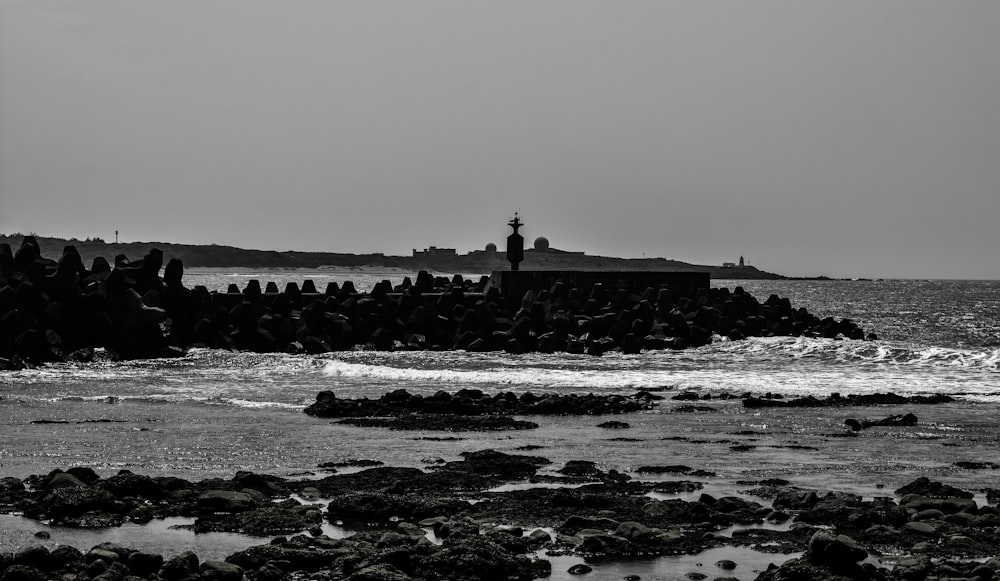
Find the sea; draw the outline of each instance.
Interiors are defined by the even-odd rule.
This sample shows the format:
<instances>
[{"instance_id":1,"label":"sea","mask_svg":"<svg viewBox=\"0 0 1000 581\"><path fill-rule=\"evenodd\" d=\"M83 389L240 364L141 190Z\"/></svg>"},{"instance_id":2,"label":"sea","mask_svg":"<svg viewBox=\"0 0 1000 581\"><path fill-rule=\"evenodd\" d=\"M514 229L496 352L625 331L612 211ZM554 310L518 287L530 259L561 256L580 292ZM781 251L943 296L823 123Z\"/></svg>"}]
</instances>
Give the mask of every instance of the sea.
<instances>
[{"instance_id":1,"label":"sea","mask_svg":"<svg viewBox=\"0 0 1000 581\"><path fill-rule=\"evenodd\" d=\"M93 363L63 363L0 374L0 476L22 477L85 464L108 476L122 469L150 475L172 475L197 480L213 477L230 478L240 469L300 478L325 477L320 463L358 458L373 459L397 466L429 467L468 451L489 448L515 453L526 445L553 461L553 471L569 460L585 460L638 477L637 467L655 464L684 464L715 472L702 491L742 495L754 479L782 477L804 488L851 491L864 496L884 495L922 474L981 492L994 484L996 472L956 470L955 461L1000 462L1000 280L714 280L715 287L742 287L762 301L773 293L821 317L849 318L879 339L866 341L782 337L723 340L695 349L605 356L356 350L318 355L256 354L195 349L180 359L117 362L99 355ZM489 393L631 393L647 389L665 397L657 410L624 416L631 428L614 434L596 427L602 417L534 417L538 430L479 433L404 432L342 425L302 413L322 389L343 397L376 397L398 388L421 394L472 388ZM390 268L292 270L187 270L184 283L224 292L232 283L242 289L250 279L284 284L312 279L318 288L350 280L360 292L385 279L395 285L416 274ZM746 410L738 400L719 396L769 393L787 398L880 392L913 395L947 394L957 399L956 404L854 409ZM51 529L52 541L82 544L123 534L136 543L219 556L265 541L236 535L183 535L163 524L94 534ZM875 418L909 411L919 416L919 426L903 430L870 430L855 438L842 438L844 418ZM40 525L16 516L0 516L0 551L28 543ZM689 391L704 397L705 411L686 414L670 396ZM612 573L665 575L662 565L634 565Z\"/></svg>"}]
</instances>

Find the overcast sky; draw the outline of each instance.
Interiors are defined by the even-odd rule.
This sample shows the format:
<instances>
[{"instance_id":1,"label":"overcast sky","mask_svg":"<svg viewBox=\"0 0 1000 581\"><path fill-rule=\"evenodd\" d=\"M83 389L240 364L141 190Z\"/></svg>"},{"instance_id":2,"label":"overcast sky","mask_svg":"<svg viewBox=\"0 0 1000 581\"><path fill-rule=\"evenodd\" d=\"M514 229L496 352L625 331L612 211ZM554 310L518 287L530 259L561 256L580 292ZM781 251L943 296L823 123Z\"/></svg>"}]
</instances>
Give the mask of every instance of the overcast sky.
<instances>
[{"instance_id":1,"label":"overcast sky","mask_svg":"<svg viewBox=\"0 0 1000 581\"><path fill-rule=\"evenodd\" d=\"M0 0L0 232L113 240L116 229L123 240L226 244L249 248L402 254L431 245L466 251L504 242L513 211L521 210L527 241L545 235L556 248L613 256L659 256L707 265L745 257L761 269L793 275L1000 279L1000 3L995 0L732 0L277 1L233 0Z\"/></svg>"}]
</instances>

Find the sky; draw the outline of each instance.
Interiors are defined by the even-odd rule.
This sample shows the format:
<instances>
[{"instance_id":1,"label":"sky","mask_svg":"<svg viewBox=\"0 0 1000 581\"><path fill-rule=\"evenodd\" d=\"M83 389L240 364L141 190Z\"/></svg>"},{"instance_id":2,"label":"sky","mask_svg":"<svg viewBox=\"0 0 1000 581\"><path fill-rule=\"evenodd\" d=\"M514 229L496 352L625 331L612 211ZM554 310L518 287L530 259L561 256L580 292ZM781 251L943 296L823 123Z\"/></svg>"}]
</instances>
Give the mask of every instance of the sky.
<instances>
[{"instance_id":1,"label":"sky","mask_svg":"<svg viewBox=\"0 0 1000 581\"><path fill-rule=\"evenodd\" d=\"M410 255L412 248L453 247L464 253L494 242L503 250L511 216L519 210L528 242L544 235L554 248L607 256L671 258L704 265L745 259L761 269L793 276L1000 279L1000 3L995 0L626 0L356 0L0 0L0 232L65 237L155 241L265 249Z\"/></svg>"}]
</instances>

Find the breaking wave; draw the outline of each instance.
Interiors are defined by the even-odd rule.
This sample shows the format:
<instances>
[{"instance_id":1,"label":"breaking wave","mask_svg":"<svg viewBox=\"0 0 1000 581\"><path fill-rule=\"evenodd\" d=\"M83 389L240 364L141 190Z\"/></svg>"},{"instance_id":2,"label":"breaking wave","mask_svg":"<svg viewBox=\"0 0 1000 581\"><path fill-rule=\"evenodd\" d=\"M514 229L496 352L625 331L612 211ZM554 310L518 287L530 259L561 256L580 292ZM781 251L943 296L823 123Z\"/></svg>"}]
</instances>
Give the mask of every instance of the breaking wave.
<instances>
[{"instance_id":1,"label":"breaking wave","mask_svg":"<svg viewBox=\"0 0 1000 581\"><path fill-rule=\"evenodd\" d=\"M542 389L615 392L630 389L711 389L738 392L765 390L793 394L839 391L854 393L892 390L908 393L1000 393L1000 349L969 350L905 345L900 343L845 341L798 338L766 338L741 341L721 341L707 347L683 351L646 352L640 355L607 354L602 357L533 354L514 356L501 354L443 353L392 353L352 352L328 355L322 372L335 386L347 390L360 385L385 388L448 389L472 386L482 389Z\"/></svg>"}]
</instances>

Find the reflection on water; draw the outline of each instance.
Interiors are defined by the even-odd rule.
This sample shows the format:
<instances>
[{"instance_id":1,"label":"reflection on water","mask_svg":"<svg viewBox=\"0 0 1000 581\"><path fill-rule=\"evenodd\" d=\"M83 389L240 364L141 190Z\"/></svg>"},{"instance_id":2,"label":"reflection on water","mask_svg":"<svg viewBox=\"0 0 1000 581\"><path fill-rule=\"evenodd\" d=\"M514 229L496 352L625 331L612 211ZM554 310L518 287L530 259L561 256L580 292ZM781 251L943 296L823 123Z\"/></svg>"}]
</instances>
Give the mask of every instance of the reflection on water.
<instances>
[{"instance_id":1,"label":"reflection on water","mask_svg":"<svg viewBox=\"0 0 1000 581\"><path fill-rule=\"evenodd\" d=\"M187 551L193 551L203 560L220 559L253 545L266 543L266 539L231 533L205 533L197 535L191 531L174 527L193 524L194 519L174 518L154 520L147 524L126 523L120 527L96 529L78 529L53 526L19 516L0 515L0 552L11 551L33 545L41 545L52 549L61 545L73 546L85 552L96 545L107 542L116 543L128 548L160 554L167 557ZM49 539L37 538L35 533L48 533Z\"/></svg>"},{"instance_id":2,"label":"reflection on water","mask_svg":"<svg viewBox=\"0 0 1000 581\"><path fill-rule=\"evenodd\" d=\"M585 562L582 558L569 556L545 556L543 551L539 557L548 559L552 564L552 575L546 579L553 581L569 581L582 578L593 579L622 579L629 575L638 575L640 579L652 581L689 581L688 573L700 573L711 579L719 577L735 577L739 579L754 579L772 563L779 564L802 554L766 553L743 547L722 547L708 550L694 555L686 554L660 557L653 559L640 559L624 561L586 562L594 570L583 577L568 573L569 568L576 564ZM720 567L716 564L726 559L737 564L736 569L731 570Z\"/></svg>"}]
</instances>

